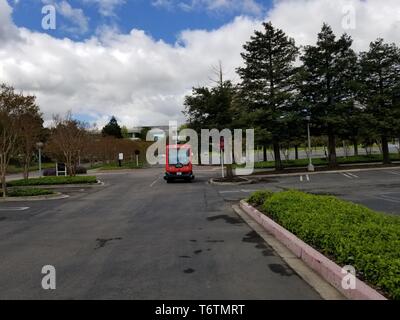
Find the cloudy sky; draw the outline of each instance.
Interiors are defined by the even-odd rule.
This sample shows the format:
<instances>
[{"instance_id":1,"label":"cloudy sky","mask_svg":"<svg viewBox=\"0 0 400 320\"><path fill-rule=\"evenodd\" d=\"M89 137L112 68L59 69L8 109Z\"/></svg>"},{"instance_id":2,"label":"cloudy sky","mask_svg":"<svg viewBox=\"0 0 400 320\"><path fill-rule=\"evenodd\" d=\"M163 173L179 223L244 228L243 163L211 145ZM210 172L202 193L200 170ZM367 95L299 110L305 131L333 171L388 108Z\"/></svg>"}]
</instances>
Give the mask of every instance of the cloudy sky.
<instances>
[{"instance_id":1,"label":"cloudy sky","mask_svg":"<svg viewBox=\"0 0 400 320\"><path fill-rule=\"evenodd\" d=\"M182 107L183 97L191 91L191 87L199 85L210 85L213 67L222 61L227 78L238 81L235 69L242 64L240 54L243 45L263 21L270 21L287 32L300 45L315 43L316 35L324 21L330 23L337 34L347 32L353 36L355 50L365 50L370 42L378 37L400 44L400 0L178 0L0 0L0 80L28 93L35 94L47 121L51 119L53 114L63 114L70 110L79 119L102 125L114 114L122 124L129 126L167 124L170 119L183 122ZM53 5L56 13L56 29L43 30L42 19L46 16L41 12L44 5Z\"/></svg>"}]
</instances>

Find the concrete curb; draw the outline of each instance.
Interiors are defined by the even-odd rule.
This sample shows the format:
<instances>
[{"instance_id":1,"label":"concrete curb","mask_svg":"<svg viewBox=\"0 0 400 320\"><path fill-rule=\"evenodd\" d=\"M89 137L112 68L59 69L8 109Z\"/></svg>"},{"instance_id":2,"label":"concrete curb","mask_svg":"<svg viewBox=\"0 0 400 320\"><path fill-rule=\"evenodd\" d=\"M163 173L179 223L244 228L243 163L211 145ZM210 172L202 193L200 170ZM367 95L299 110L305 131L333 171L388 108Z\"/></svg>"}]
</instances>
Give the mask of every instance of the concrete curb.
<instances>
[{"instance_id":1,"label":"concrete curb","mask_svg":"<svg viewBox=\"0 0 400 320\"><path fill-rule=\"evenodd\" d=\"M306 264L340 292L349 299L356 300L387 300L385 297L369 286L357 278L356 281L356 289L345 290L341 285L344 274L342 272L342 268L322 254L301 240L284 228L250 205L246 201L242 200L240 203L240 208L248 215L264 228L267 232L271 233L274 237L282 243L299 258L305 262Z\"/></svg>"},{"instance_id":2,"label":"concrete curb","mask_svg":"<svg viewBox=\"0 0 400 320\"><path fill-rule=\"evenodd\" d=\"M210 179L209 182L211 185L224 186L234 186L247 185L255 183L253 182L255 181L247 178L242 177L240 177L246 181L240 182L219 182L215 181L215 178Z\"/></svg>"},{"instance_id":3,"label":"concrete curb","mask_svg":"<svg viewBox=\"0 0 400 320\"><path fill-rule=\"evenodd\" d=\"M11 197L3 199L3 198L0 199L0 203L17 202L22 202L41 201L60 200L64 199L69 198L69 195L67 195L60 193L54 193L56 194L40 196L24 197Z\"/></svg>"}]
</instances>

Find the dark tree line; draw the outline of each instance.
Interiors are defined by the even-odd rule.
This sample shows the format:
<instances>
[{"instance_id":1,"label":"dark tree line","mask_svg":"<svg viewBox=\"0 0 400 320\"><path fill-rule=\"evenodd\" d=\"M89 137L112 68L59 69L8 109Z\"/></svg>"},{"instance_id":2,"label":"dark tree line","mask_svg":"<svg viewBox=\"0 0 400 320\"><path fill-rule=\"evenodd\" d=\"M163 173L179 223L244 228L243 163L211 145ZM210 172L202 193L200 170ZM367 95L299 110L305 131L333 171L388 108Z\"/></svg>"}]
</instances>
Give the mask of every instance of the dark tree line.
<instances>
[{"instance_id":1,"label":"dark tree line","mask_svg":"<svg viewBox=\"0 0 400 320\"><path fill-rule=\"evenodd\" d=\"M237 71L241 79L240 84L234 85L229 80L212 88L202 87L193 89L193 93L185 99L185 113L190 127L196 130L203 128L254 128L256 132L256 143L264 147L264 158L268 145L273 147L277 171L282 168L281 151L284 146L289 143L297 148L306 138L306 118L310 116L313 136L327 137L329 166L337 167L336 147L338 139L352 141L357 155L359 142L372 143L377 140L381 144L384 164L390 163L388 142L400 136L400 49L394 44L386 44L382 38L371 43L368 51L357 54L352 48L353 40L349 35L336 36L329 25L324 24L315 44L301 48L281 30L277 29L270 23L263 23L263 31L257 31L244 46L242 56L244 63Z\"/></svg>"}]
</instances>

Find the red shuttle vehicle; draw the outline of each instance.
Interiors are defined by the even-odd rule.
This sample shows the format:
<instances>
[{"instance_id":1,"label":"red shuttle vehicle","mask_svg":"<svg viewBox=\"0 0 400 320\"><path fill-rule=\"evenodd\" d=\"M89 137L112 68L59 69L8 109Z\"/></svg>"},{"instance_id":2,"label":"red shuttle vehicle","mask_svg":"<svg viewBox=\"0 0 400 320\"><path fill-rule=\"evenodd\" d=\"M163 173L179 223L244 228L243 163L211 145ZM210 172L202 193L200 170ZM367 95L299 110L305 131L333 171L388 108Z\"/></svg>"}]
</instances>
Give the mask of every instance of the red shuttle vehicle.
<instances>
[{"instance_id":1,"label":"red shuttle vehicle","mask_svg":"<svg viewBox=\"0 0 400 320\"><path fill-rule=\"evenodd\" d=\"M193 174L192 155L192 150L190 145L185 144L179 145L167 145L166 152L166 172L164 178L168 183L177 180L185 180L191 182L195 178Z\"/></svg>"}]
</instances>

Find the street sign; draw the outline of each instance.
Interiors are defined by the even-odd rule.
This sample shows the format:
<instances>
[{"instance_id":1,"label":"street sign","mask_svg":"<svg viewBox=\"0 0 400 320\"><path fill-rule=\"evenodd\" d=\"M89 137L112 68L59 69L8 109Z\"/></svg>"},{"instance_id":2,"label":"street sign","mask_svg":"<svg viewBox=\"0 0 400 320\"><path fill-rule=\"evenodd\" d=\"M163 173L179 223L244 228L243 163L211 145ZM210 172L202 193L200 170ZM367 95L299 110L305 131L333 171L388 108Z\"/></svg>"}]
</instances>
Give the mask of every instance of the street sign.
<instances>
[{"instance_id":1,"label":"street sign","mask_svg":"<svg viewBox=\"0 0 400 320\"><path fill-rule=\"evenodd\" d=\"M119 153L119 159L120 161L124 160L124 154L123 153Z\"/></svg>"}]
</instances>

